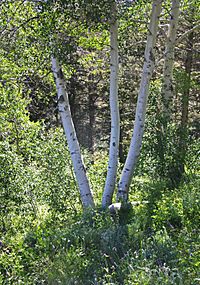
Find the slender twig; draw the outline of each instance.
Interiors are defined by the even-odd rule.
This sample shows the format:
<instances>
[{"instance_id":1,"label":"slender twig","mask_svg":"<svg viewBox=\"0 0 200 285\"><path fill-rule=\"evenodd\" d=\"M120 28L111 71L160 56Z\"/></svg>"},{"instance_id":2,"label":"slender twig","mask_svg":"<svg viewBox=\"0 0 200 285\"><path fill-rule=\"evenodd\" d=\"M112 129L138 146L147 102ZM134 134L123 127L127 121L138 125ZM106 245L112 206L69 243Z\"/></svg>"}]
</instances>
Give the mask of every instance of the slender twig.
<instances>
[{"instance_id":1,"label":"slender twig","mask_svg":"<svg viewBox=\"0 0 200 285\"><path fill-rule=\"evenodd\" d=\"M180 43L184 38L196 29L200 27L200 23L199 23L192 28L184 33L176 40L176 44Z\"/></svg>"}]
</instances>

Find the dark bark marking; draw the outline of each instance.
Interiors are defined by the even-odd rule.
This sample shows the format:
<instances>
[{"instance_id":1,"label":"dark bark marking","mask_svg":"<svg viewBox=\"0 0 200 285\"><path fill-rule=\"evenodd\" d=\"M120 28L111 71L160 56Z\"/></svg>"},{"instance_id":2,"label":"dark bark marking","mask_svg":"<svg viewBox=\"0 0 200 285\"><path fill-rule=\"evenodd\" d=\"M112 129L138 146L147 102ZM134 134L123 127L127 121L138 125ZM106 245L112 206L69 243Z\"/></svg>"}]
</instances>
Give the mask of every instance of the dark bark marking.
<instances>
[{"instance_id":1,"label":"dark bark marking","mask_svg":"<svg viewBox=\"0 0 200 285\"><path fill-rule=\"evenodd\" d=\"M151 49L150 51L150 53L149 57L152 62L154 62L155 58L153 53Z\"/></svg>"},{"instance_id":2,"label":"dark bark marking","mask_svg":"<svg viewBox=\"0 0 200 285\"><path fill-rule=\"evenodd\" d=\"M64 97L65 96L61 95L58 100L59 103L63 103L64 101Z\"/></svg>"},{"instance_id":3,"label":"dark bark marking","mask_svg":"<svg viewBox=\"0 0 200 285\"><path fill-rule=\"evenodd\" d=\"M124 190L119 190L118 193L122 193L126 194L128 193Z\"/></svg>"},{"instance_id":4,"label":"dark bark marking","mask_svg":"<svg viewBox=\"0 0 200 285\"><path fill-rule=\"evenodd\" d=\"M64 79L64 77L61 67L57 73L58 78L63 79Z\"/></svg>"}]
</instances>

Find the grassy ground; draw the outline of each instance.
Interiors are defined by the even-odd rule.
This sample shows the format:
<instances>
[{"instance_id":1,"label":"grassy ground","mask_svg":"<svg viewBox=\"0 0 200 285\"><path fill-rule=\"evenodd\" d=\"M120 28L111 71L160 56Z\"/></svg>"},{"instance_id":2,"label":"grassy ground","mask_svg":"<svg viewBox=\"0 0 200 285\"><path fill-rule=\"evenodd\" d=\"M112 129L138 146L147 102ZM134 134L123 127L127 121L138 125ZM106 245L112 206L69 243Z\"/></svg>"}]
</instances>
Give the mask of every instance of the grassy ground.
<instances>
[{"instance_id":1,"label":"grassy ground","mask_svg":"<svg viewBox=\"0 0 200 285\"><path fill-rule=\"evenodd\" d=\"M1 233L0 244L0 284L8 285L13 284L36 284L91 285L95 284L132 285L161 285L165 284L196 285L200 284L200 225L199 221L200 199L200 180L197 174L195 150L188 158L188 167L193 170L185 176L178 189L170 190L164 181L157 181L152 177L141 175L134 177L130 192L130 201L138 201L138 205L124 210L113 216L108 212L102 211L100 206L95 209L83 213L80 204L77 186L74 180L70 159L62 133L53 131L41 140L36 141L33 146L27 147L22 155L17 154L13 146L1 141L0 194L0 229ZM94 158L94 163L90 163L90 157L85 154L87 167L96 202L100 204L105 177L106 156L100 153Z\"/></svg>"},{"instance_id":2,"label":"grassy ground","mask_svg":"<svg viewBox=\"0 0 200 285\"><path fill-rule=\"evenodd\" d=\"M31 207L30 203L23 209L13 209L4 221L4 227L0 247L0 256L1 284L76 284L80 285L99 284L174 284L195 285L200 284L199 271L200 267L199 228L199 202L200 198L199 187L199 180L196 176L181 184L179 188L171 191L166 188L165 183L159 182L152 183L147 179L136 178L132 185L130 200L142 203L123 212L119 212L116 216L112 216L107 212L102 212L100 208L82 214L79 204L74 195L71 201L66 199L64 206L58 207L58 200L56 207L51 207L46 202L38 201Z\"/></svg>"}]
</instances>

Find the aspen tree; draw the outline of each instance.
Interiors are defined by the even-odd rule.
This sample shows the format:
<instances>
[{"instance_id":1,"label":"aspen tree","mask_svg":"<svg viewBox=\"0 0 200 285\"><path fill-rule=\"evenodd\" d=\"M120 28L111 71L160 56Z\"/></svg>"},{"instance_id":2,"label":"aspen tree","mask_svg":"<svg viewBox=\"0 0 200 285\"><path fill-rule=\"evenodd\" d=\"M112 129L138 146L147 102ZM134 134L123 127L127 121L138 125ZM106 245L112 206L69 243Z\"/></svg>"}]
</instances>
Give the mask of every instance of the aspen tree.
<instances>
[{"instance_id":1,"label":"aspen tree","mask_svg":"<svg viewBox=\"0 0 200 285\"><path fill-rule=\"evenodd\" d=\"M54 76L56 84L58 99L58 107L64 129L68 144L71 157L73 164L76 179L79 187L82 204L84 208L89 206L93 207L94 203L92 194L87 176L86 171L81 154L79 143L77 138L76 133L72 119L71 114L68 95L66 89L66 84L60 63L56 57L52 56L52 69Z\"/></svg>"},{"instance_id":2,"label":"aspen tree","mask_svg":"<svg viewBox=\"0 0 200 285\"><path fill-rule=\"evenodd\" d=\"M162 104L162 112L161 119L159 122L159 129L158 133L159 145L160 172L164 177L166 174L169 176L167 163L166 160L166 156L168 155L167 144L166 142L168 137L168 126L171 121L172 117L173 97L174 93L173 89L173 76L174 56L175 46L177 41L176 40L178 21L180 12L179 8L180 4L180 0L172 0L172 4L170 13L170 17L166 39L165 50L164 55L163 76L161 92Z\"/></svg>"},{"instance_id":3,"label":"aspen tree","mask_svg":"<svg viewBox=\"0 0 200 285\"><path fill-rule=\"evenodd\" d=\"M151 19L150 21L146 47L145 49L144 62L137 103L136 110L135 120L133 134L128 154L121 176L118 187L117 200L127 201L129 188L138 159L140 152L144 130L145 117L149 88L150 80L152 76L154 68L155 63L154 52L157 35L159 19L161 8L162 0L154 0L152 7Z\"/></svg>"},{"instance_id":4,"label":"aspen tree","mask_svg":"<svg viewBox=\"0 0 200 285\"><path fill-rule=\"evenodd\" d=\"M172 111L173 88L173 73L174 57L174 53L176 41L178 22L180 11L179 12L180 1L178 0L172 0L171 17L169 25L166 43L165 50L164 60L163 77L163 81L161 93L162 93L163 108L164 126L166 126L167 122L169 122L171 117Z\"/></svg>"},{"instance_id":5,"label":"aspen tree","mask_svg":"<svg viewBox=\"0 0 200 285\"><path fill-rule=\"evenodd\" d=\"M118 163L119 138L120 132L120 120L119 116L118 95L118 71L119 67L118 58L118 28L117 9L117 5L115 1L111 5L111 11L110 34L110 58L111 56L110 63L110 102L111 124L110 144L109 155L109 160L108 165L107 176L103 195L102 200L102 206L105 207L111 204L116 182L117 169Z\"/></svg>"}]
</instances>

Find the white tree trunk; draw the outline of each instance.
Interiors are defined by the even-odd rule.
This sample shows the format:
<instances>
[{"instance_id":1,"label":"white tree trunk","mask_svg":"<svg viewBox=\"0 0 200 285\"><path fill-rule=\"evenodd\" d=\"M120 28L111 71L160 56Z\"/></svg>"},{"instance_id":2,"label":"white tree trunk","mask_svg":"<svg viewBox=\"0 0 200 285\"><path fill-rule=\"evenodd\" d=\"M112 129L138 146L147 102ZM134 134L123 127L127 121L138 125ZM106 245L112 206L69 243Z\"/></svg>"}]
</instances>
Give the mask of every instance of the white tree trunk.
<instances>
[{"instance_id":1,"label":"white tree trunk","mask_svg":"<svg viewBox=\"0 0 200 285\"><path fill-rule=\"evenodd\" d=\"M111 125L110 145L109 152L109 158L107 174L105 186L103 195L102 200L102 206L105 207L111 204L113 195L115 188L117 172L118 160L119 141L120 127L119 109L118 102L118 29L117 10L117 6L115 0L112 4L111 11L110 36L110 42L111 50L110 52L111 56L110 65L110 99Z\"/></svg>"},{"instance_id":2,"label":"white tree trunk","mask_svg":"<svg viewBox=\"0 0 200 285\"><path fill-rule=\"evenodd\" d=\"M81 200L84 208L89 206L93 207L94 205L93 197L90 188L86 173L85 167L81 155L80 148L73 122L72 120L68 96L65 85L65 81L61 67L58 60L54 57L52 57L52 69L54 76L56 84L57 91L58 97L58 105L59 111L64 129L68 144L71 157L73 164L75 174L78 184L80 192Z\"/></svg>"},{"instance_id":3,"label":"white tree trunk","mask_svg":"<svg viewBox=\"0 0 200 285\"><path fill-rule=\"evenodd\" d=\"M145 52L143 69L138 98L137 103L135 119L134 129L128 154L122 173L118 187L117 200L121 200L126 202L128 198L128 192L129 188L139 155L142 143L142 140L144 129L145 118L147 101L148 97L150 80L151 79L155 63L154 52L157 34L159 19L161 8L162 0L155 0L153 1L151 18L149 26L149 30Z\"/></svg>"},{"instance_id":4,"label":"white tree trunk","mask_svg":"<svg viewBox=\"0 0 200 285\"><path fill-rule=\"evenodd\" d=\"M173 74L174 56L174 52L176 41L177 30L178 22L180 11L179 12L180 1L178 0L172 0L171 17L169 25L168 33L167 38L165 49L164 61L163 76L163 81L161 93L162 93L163 107L164 125L166 125L169 121L171 117L172 110L173 88Z\"/></svg>"}]
</instances>

